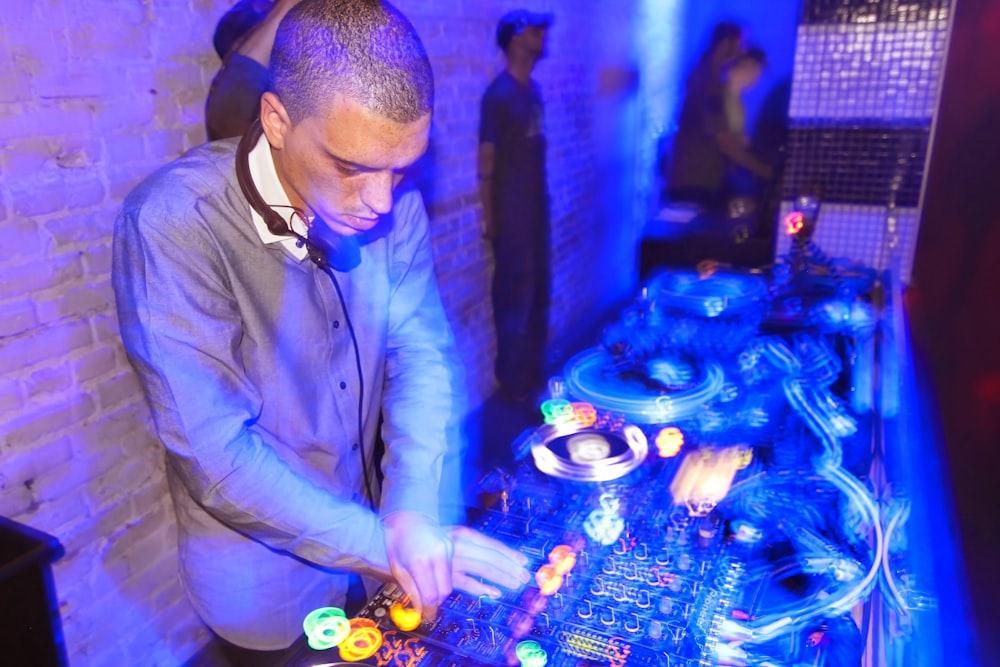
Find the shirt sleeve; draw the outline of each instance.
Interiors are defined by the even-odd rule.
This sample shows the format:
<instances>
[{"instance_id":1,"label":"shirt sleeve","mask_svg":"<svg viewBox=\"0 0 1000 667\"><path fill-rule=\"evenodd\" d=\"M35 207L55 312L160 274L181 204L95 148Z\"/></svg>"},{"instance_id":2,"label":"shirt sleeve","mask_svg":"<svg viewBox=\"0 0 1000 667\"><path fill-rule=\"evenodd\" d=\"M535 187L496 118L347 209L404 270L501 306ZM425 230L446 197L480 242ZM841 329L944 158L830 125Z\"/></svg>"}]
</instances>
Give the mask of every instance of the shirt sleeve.
<instances>
[{"instance_id":1,"label":"shirt sleeve","mask_svg":"<svg viewBox=\"0 0 1000 667\"><path fill-rule=\"evenodd\" d=\"M257 427L263 399L238 358L242 334L241 315L231 289L219 246L208 231L208 217L220 214L177 188L164 188L151 201L127 202L116 222L113 249L113 283L124 346L148 397L157 433L168 452L168 463L195 501L218 520L276 550L287 552L327 568L388 571L381 523L372 511L335 495L294 471L277 453L277 436Z\"/></svg>"},{"instance_id":2,"label":"shirt sleeve","mask_svg":"<svg viewBox=\"0 0 1000 667\"><path fill-rule=\"evenodd\" d=\"M454 472L464 446L458 426L463 410L464 377L456 358L453 337L440 297L434 270L427 215L419 195L414 191L398 201L390 273L391 278L383 411L384 415L383 434L386 445L381 511L383 516L399 510L418 511L438 520L440 506L448 510L448 516L439 517L451 524L460 499L460 481L449 473L442 482L442 468Z\"/></svg>"},{"instance_id":3,"label":"shirt sleeve","mask_svg":"<svg viewBox=\"0 0 1000 667\"><path fill-rule=\"evenodd\" d=\"M501 136L502 124L503 120L502 115L502 105L500 99L494 94L488 90L484 95L481 102L480 124L479 131L479 139L480 143L499 143Z\"/></svg>"}]
</instances>

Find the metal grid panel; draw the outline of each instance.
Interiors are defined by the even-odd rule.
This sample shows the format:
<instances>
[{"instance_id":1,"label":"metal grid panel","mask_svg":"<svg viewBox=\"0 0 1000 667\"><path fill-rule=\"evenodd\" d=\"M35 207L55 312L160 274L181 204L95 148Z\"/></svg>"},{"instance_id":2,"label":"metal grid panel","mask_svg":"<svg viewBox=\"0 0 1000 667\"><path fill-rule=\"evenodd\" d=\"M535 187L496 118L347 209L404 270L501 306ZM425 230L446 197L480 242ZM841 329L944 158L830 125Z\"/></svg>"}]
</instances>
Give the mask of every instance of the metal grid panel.
<instances>
[{"instance_id":1,"label":"metal grid panel","mask_svg":"<svg viewBox=\"0 0 1000 667\"><path fill-rule=\"evenodd\" d=\"M932 122L935 114L949 26L951 0L806 0L798 37L789 113L790 125L787 160L782 183L782 217L791 208L787 201L802 193L817 196L823 204L815 239L829 256L846 257L876 268L889 268L897 259L903 280L908 279L919 226L919 203ZM787 253L788 240L779 230L777 253Z\"/></svg>"},{"instance_id":2,"label":"metal grid panel","mask_svg":"<svg viewBox=\"0 0 1000 667\"><path fill-rule=\"evenodd\" d=\"M840 25L800 25L796 46L793 88L788 117L795 119L877 119L895 121L930 121L934 112L946 38L947 21L942 20L900 24Z\"/></svg>"},{"instance_id":3,"label":"metal grid panel","mask_svg":"<svg viewBox=\"0 0 1000 667\"><path fill-rule=\"evenodd\" d=\"M788 166L783 183L783 198L792 199L799 194L810 194L824 201L872 205L887 205L892 197L897 206L917 206L922 185L924 164L929 136L929 127L869 126L855 125L843 127L824 125L791 129L788 141Z\"/></svg>"},{"instance_id":4,"label":"metal grid panel","mask_svg":"<svg viewBox=\"0 0 1000 667\"><path fill-rule=\"evenodd\" d=\"M804 23L843 24L895 23L934 20L947 20L950 14L951 0L807 0L803 19Z\"/></svg>"}]
</instances>

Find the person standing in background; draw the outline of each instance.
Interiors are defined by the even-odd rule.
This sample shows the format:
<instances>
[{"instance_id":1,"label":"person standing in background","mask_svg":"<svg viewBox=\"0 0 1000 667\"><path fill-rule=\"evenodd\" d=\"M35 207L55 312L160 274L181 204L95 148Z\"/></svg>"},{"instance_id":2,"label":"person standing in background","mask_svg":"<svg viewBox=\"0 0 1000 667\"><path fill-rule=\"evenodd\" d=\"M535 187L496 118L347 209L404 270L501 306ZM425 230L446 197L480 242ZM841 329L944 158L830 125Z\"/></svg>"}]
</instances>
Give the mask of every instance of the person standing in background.
<instances>
[{"instance_id":1,"label":"person standing in background","mask_svg":"<svg viewBox=\"0 0 1000 667\"><path fill-rule=\"evenodd\" d=\"M549 299L549 202L546 180L546 143L544 131L544 109L539 87L530 74L546 53L547 32L553 21L552 15L515 10L502 16L497 29L497 43L505 54L506 67L492 82L482 98L478 168L483 212L483 236L492 242L495 262L492 295L498 351L495 368L503 396L518 403L527 401L543 382Z\"/></svg>"},{"instance_id":2,"label":"person standing in background","mask_svg":"<svg viewBox=\"0 0 1000 667\"><path fill-rule=\"evenodd\" d=\"M666 180L668 198L672 201L691 202L710 209L723 207L733 187L740 191L747 190L747 179L770 179L772 168L763 163L750 152L746 130L742 94L758 80L765 62L764 53L755 47L744 51L744 35L737 24L721 23L714 30L710 46L688 79Z\"/></svg>"},{"instance_id":3,"label":"person standing in background","mask_svg":"<svg viewBox=\"0 0 1000 667\"><path fill-rule=\"evenodd\" d=\"M206 103L206 128L210 141L242 136L259 116L261 95L268 90L270 83L268 66L276 32L282 19L300 0L241 0L223 16L217 27L213 41L216 50L223 62L211 85Z\"/></svg>"}]
</instances>

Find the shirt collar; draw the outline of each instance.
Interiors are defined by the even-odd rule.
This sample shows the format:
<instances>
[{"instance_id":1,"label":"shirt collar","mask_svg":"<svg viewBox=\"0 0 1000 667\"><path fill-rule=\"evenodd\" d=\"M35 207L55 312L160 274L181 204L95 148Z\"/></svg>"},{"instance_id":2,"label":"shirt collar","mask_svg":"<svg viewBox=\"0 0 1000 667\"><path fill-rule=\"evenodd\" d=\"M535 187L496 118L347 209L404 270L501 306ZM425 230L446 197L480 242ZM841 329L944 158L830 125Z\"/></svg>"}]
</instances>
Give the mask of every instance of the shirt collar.
<instances>
[{"instance_id":1,"label":"shirt collar","mask_svg":"<svg viewBox=\"0 0 1000 667\"><path fill-rule=\"evenodd\" d=\"M250 172L253 183L264 201L268 203L279 216L291 225L292 230L303 236L307 236L308 230L299 216L293 216L293 211L290 206L290 201L278 178L270 148L266 135L262 134L256 145L250 152L248 159ZM293 256L301 262L309 255L307 249L301 245L297 238L290 236L280 236L271 232L261 215L251 207L251 214L254 226L263 244L279 243Z\"/></svg>"}]
</instances>

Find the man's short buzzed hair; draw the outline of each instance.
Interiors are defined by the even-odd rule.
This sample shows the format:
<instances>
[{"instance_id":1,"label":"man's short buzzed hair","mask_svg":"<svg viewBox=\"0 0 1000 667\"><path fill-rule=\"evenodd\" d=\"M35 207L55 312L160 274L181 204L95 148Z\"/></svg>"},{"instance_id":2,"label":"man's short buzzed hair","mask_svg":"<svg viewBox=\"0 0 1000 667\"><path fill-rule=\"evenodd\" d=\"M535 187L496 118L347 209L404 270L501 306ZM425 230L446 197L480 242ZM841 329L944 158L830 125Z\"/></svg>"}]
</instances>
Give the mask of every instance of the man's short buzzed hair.
<instances>
[{"instance_id":1,"label":"man's short buzzed hair","mask_svg":"<svg viewBox=\"0 0 1000 667\"><path fill-rule=\"evenodd\" d=\"M398 123L412 123L433 110L434 90L432 69L422 43L411 23L392 4L379 0L303 0L292 9L281 22L276 35L270 62L273 88L295 123L312 115L322 116L333 95L338 93L351 98L366 108Z\"/></svg>"}]
</instances>

